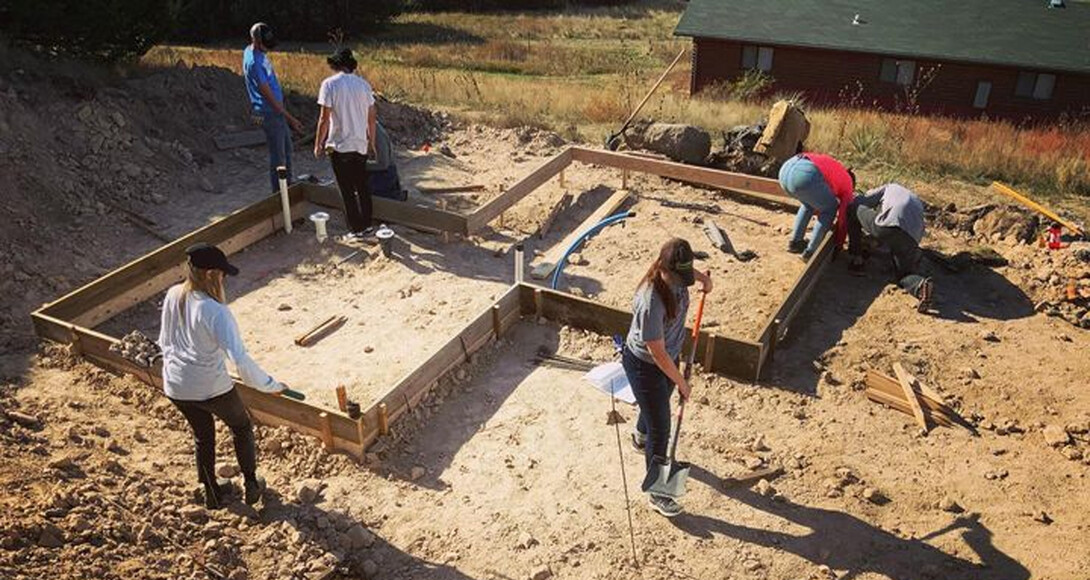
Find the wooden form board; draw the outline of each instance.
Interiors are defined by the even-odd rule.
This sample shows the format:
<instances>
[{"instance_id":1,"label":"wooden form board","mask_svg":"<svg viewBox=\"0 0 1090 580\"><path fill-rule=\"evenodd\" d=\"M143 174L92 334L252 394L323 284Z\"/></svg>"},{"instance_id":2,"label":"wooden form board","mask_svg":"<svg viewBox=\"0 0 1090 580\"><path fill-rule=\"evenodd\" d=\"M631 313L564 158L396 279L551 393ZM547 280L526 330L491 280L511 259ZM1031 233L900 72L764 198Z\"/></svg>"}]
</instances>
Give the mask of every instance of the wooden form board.
<instances>
[{"instance_id":1,"label":"wooden form board","mask_svg":"<svg viewBox=\"0 0 1090 580\"><path fill-rule=\"evenodd\" d=\"M365 427L362 443L366 449L380 434L379 421L380 413L385 410L387 421L391 423L414 407L438 384L439 380L469 360L470 356L492 341L497 339L520 319L519 298L519 290L516 285L510 289L493 305L479 315L418 367L410 371L391 389L362 414Z\"/></svg>"},{"instance_id":2,"label":"wooden form board","mask_svg":"<svg viewBox=\"0 0 1090 580\"><path fill-rule=\"evenodd\" d=\"M397 201L372 195L373 213L374 219L403 225L427 231L446 232L468 235L467 216L422 205ZM343 201L338 188L309 183L298 183L291 187L302 190L307 200L317 205L343 211Z\"/></svg>"},{"instance_id":3,"label":"wooden form board","mask_svg":"<svg viewBox=\"0 0 1090 580\"><path fill-rule=\"evenodd\" d=\"M631 318L630 312L600 304L587 299L529 284L523 284L518 287L522 314L540 316L548 320L605 335L627 334ZM761 356L761 344L743 339L715 335L703 330L699 335L697 343L697 360L702 362L705 371L719 373L739 380L754 381L757 377L758 364ZM691 330L686 333L686 349L690 348Z\"/></svg>"},{"instance_id":4,"label":"wooden form board","mask_svg":"<svg viewBox=\"0 0 1090 580\"><path fill-rule=\"evenodd\" d=\"M253 418L261 423L274 426L285 425L305 434L320 437L322 430L319 414L325 412L332 434L332 449L344 452L361 459L364 449L360 442L361 425L338 411L323 409L303 402L258 391L243 384L236 379L235 385ZM36 314L34 321L40 336L60 342L71 344L78 353L97 365L115 372L128 374L158 389L162 388L160 363L149 369L137 366L109 349L118 339L96 331L61 321L43 314Z\"/></svg>"},{"instance_id":5,"label":"wooden form board","mask_svg":"<svg viewBox=\"0 0 1090 580\"><path fill-rule=\"evenodd\" d=\"M760 366L763 371L767 363L771 363L772 357L779 342L787 333L794 318L801 309L820 278L823 271L832 260L836 247L833 235L827 234L803 271L796 280L781 306L772 314L758 338L758 342L762 345Z\"/></svg>"},{"instance_id":6,"label":"wooden form board","mask_svg":"<svg viewBox=\"0 0 1090 580\"><path fill-rule=\"evenodd\" d=\"M608 166L620 169L641 172L731 191L746 197L766 202L798 208L798 202L784 193L777 180L680 163L665 161L621 153L577 147L571 147L573 161L589 164Z\"/></svg>"},{"instance_id":7,"label":"wooden form board","mask_svg":"<svg viewBox=\"0 0 1090 580\"><path fill-rule=\"evenodd\" d=\"M228 254L236 252L279 230L282 226L282 212L280 198L277 194L239 210L129 263L42 307L38 312L60 319L90 327L95 326L130 307L164 290L181 278L181 265L186 261L185 249L195 243L206 242L218 245ZM302 189L290 189L289 194L292 204L293 220L302 216L304 198Z\"/></svg>"},{"instance_id":8,"label":"wooden form board","mask_svg":"<svg viewBox=\"0 0 1090 580\"><path fill-rule=\"evenodd\" d=\"M468 218L468 231L472 233L481 229L498 216L542 185L569 165L572 159L572 151L570 147L556 155L538 167L528 175L498 196L476 210Z\"/></svg>"}]
</instances>

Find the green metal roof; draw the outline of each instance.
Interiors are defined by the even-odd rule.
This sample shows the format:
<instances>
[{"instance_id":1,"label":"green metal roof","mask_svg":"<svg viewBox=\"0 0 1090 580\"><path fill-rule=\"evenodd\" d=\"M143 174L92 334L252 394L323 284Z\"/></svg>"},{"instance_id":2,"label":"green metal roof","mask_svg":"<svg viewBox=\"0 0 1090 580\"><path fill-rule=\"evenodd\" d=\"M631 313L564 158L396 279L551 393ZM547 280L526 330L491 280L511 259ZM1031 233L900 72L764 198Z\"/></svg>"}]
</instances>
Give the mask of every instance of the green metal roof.
<instances>
[{"instance_id":1,"label":"green metal roof","mask_svg":"<svg viewBox=\"0 0 1090 580\"><path fill-rule=\"evenodd\" d=\"M1065 8L1049 9L1049 0L691 0L674 33L680 36L712 38L748 42L883 54L895 56L1013 66L1025 68L1090 73L1090 3L1068 0ZM857 14L863 23L854 26L853 20Z\"/></svg>"}]
</instances>

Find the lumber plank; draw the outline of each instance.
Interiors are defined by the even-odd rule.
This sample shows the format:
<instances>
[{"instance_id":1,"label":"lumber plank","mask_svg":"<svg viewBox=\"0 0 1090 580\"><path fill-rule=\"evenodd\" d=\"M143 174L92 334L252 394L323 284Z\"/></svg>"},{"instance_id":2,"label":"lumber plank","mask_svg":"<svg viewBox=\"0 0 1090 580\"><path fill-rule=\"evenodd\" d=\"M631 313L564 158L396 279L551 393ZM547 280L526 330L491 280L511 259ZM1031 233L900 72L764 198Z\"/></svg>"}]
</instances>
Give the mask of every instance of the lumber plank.
<instances>
[{"instance_id":1,"label":"lumber plank","mask_svg":"<svg viewBox=\"0 0 1090 580\"><path fill-rule=\"evenodd\" d=\"M479 208L468 217L467 233L475 233L512 206L552 178L572 162L572 153L570 148L562 151L544 163L511 187Z\"/></svg>"},{"instance_id":2,"label":"lumber plank","mask_svg":"<svg viewBox=\"0 0 1090 580\"><path fill-rule=\"evenodd\" d=\"M913 412L906 401L899 395L892 395L883 391L878 390L871 388L866 388L865 394L869 400L885 405L912 417ZM938 425L949 427L955 425L955 420L939 412L928 412L928 417Z\"/></svg>"},{"instance_id":3,"label":"lumber plank","mask_svg":"<svg viewBox=\"0 0 1090 580\"><path fill-rule=\"evenodd\" d=\"M567 248L573 243L589 228L615 213L628 199L630 194L627 190L618 190L613 194L559 244L555 246L539 261L538 265L531 269L531 276L537 279L545 279L552 274Z\"/></svg>"},{"instance_id":4,"label":"lumber plank","mask_svg":"<svg viewBox=\"0 0 1090 580\"><path fill-rule=\"evenodd\" d=\"M400 224L419 229L468 235L467 218L463 215L409 202L402 202L372 195L373 215L376 220ZM343 200L337 187L326 186L310 183L298 183L292 186L300 188L311 203L343 212Z\"/></svg>"},{"instance_id":5,"label":"lumber plank","mask_svg":"<svg viewBox=\"0 0 1090 580\"><path fill-rule=\"evenodd\" d=\"M243 208L134 260L52 302L43 309L43 313L65 320L75 321L77 317L125 294L125 302L132 302L141 296L150 297L170 285L162 282L171 276L159 276L172 269L176 269L185 261L185 249L196 242L206 242L226 246L224 252L240 250L247 241L251 243L263 235L271 217L275 226L279 221L276 216L281 213L280 196L276 194ZM294 186L288 190L293 205L303 201L303 191ZM152 278L163 287L157 289L147 286ZM95 317L83 319L82 324L90 326ZM113 314L118 313L114 304ZM131 291L142 286L142 290Z\"/></svg>"},{"instance_id":6,"label":"lumber plank","mask_svg":"<svg viewBox=\"0 0 1090 580\"><path fill-rule=\"evenodd\" d=\"M416 186L417 190L425 194L442 194L463 193L476 192L485 190L486 186L482 184L470 184L466 185L430 187L426 186Z\"/></svg>"},{"instance_id":7,"label":"lumber plank","mask_svg":"<svg viewBox=\"0 0 1090 580\"><path fill-rule=\"evenodd\" d=\"M823 271L831 261L836 245L831 234L827 234L816 253L810 260L806 267L796 280L781 306L770 316L757 342L764 344L767 352L771 352L772 341L778 342L787 332L794 317L799 312L818 281Z\"/></svg>"},{"instance_id":8,"label":"lumber plank","mask_svg":"<svg viewBox=\"0 0 1090 580\"><path fill-rule=\"evenodd\" d=\"M632 170L730 191L749 198L794 208L798 208L798 202L786 194L779 185L777 180L685 164L642 157L621 153L578 147L571 147L573 160L583 163L607 166L625 170Z\"/></svg>"},{"instance_id":9,"label":"lumber plank","mask_svg":"<svg viewBox=\"0 0 1090 580\"><path fill-rule=\"evenodd\" d=\"M894 362L893 368L903 392L904 398L918 424L924 432L928 432L928 422L919 401L916 390L913 385L915 379L903 366L900 362Z\"/></svg>"},{"instance_id":10,"label":"lumber plank","mask_svg":"<svg viewBox=\"0 0 1090 580\"><path fill-rule=\"evenodd\" d=\"M895 396L900 396L903 391L899 381L876 370L871 369L866 372L865 381L867 387ZM953 411L945 403L944 399L937 393L929 389L925 392L921 389L919 400L923 408L952 415Z\"/></svg>"}]
</instances>

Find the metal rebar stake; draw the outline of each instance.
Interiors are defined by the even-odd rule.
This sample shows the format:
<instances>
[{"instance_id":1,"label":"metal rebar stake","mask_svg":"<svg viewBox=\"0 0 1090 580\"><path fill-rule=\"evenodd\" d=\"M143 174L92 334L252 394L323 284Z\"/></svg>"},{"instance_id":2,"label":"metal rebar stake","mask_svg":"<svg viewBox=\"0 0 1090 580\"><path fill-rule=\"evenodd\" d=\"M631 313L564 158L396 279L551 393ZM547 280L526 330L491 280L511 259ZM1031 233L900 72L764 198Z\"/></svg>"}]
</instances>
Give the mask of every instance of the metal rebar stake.
<instances>
[{"instance_id":1,"label":"metal rebar stake","mask_svg":"<svg viewBox=\"0 0 1090 580\"><path fill-rule=\"evenodd\" d=\"M515 284L521 284L524 280L524 245L520 243L515 246L515 250L514 254L515 258Z\"/></svg>"}]
</instances>

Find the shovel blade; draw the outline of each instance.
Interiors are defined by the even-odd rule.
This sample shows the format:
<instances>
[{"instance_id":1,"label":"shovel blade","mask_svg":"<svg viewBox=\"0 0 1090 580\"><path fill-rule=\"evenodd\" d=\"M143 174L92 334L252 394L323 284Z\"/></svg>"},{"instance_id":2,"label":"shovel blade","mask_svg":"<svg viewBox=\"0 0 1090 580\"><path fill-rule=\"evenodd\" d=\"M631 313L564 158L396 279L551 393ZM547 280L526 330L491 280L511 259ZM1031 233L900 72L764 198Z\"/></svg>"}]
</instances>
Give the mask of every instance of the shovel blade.
<instances>
[{"instance_id":1,"label":"shovel blade","mask_svg":"<svg viewBox=\"0 0 1090 580\"><path fill-rule=\"evenodd\" d=\"M669 497L676 500L685 495L686 491L686 484L691 468L691 464L686 462L673 462L669 466L663 465L658 478L655 482L648 490L648 492L658 495Z\"/></svg>"}]
</instances>

